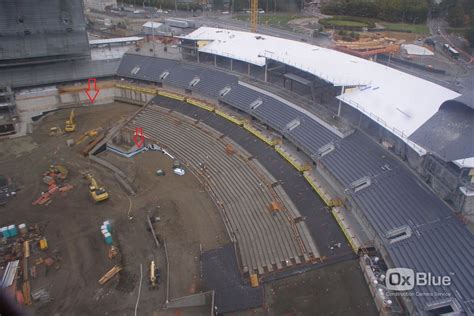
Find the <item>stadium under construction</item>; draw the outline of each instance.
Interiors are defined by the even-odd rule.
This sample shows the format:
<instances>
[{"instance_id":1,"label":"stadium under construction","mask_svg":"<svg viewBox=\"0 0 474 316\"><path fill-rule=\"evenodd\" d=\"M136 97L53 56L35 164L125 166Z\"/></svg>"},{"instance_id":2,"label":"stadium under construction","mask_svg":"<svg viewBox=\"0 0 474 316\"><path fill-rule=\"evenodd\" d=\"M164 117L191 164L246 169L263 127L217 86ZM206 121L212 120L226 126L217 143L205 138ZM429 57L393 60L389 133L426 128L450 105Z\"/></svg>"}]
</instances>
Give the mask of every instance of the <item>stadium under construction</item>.
<instances>
[{"instance_id":1,"label":"stadium under construction","mask_svg":"<svg viewBox=\"0 0 474 316\"><path fill-rule=\"evenodd\" d=\"M65 261L42 249L31 249L31 253L63 263L49 283L36 277L28 268L13 268L3 250L32 238L28 232L19 239L4 235L0 275L5 292L22 293L22 300L43 301L30 295L29 285L56 295L55 300L33 311L51 313L131 312L144 302L143 312L209 314L257 311L273 314L353 314L474 315L473 234L468 228L474 217L474 92L462 94L387 66L327 48L261 34L203 26L178 38L178 46L164 44L138 45L135 37L132 48L119 58L93 58L90 51L97 48L88 42L81 1L49 1L47 6L38 1L7 2L0 5L0 67L0 132L3 148L0 178L20 179L15 196L8 194L0 219L0 227L14 223L49 223L41 233L51 235ZM60 163L68 167L73 189L40 205L32 205L28 195L44 195L40 178L19 168L17 160L36 161L43 169ZM98 174L111 192L108 202L92 203L82 201L82 193L99 186L90 173ZM87 227L102 220L112 221L114 242L99 245L100 236ZM77 137L65 131L49 137L63 118L78 124ZM82 262L94 272L92 282L85 276L74 278ZM392 272L401 278L412 272L412 282L407 287L389 277ZM78 300L70 298L78 291L93 293ZM430 280L414 283L420 273ZM29 260L24 254L18 258L27 266ZM13 143L29 138L28 146ZM149 274L149 289L141 287ZM84 185L84 176L95 181ZM91 101L90 89L98 91ZM86 259L93 254L104 259ZM97 285L97 277L106 272ZM78 226L69 223L73 217Z\"/></svg>"}]
</instances>

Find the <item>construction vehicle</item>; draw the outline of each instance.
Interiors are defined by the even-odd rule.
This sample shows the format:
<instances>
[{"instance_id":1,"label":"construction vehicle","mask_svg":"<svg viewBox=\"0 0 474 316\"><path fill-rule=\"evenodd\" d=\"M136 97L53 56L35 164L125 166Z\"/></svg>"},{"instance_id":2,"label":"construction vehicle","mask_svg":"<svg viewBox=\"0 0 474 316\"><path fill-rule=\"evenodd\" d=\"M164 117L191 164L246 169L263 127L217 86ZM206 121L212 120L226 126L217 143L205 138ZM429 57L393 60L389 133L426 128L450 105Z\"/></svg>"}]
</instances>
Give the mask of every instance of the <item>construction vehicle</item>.
<instances>
[{"instance_id":1,"label":"construction vehicle","mask_svg":"<svg viewBox=\"0 0 474 316\"><path fill-rule=\"evenodd\" d=\"M69 118L70 119L66 120L65 127L65 131L68 132L73 132L76 130L76 126L75 117L74 109L72 109L70 113Z\"/></svg>"},{"instance_id":2,"label":"construction vehicle","mask_svg":"<svg viewBox=\"0 0 474 316\"><path fill-rule=\"evenodd\" d=\"M257 274L250 274L250 282L252 287L254 288L259 287L259 283L258 276Z\"/></svg>"},{"instance_id":3,"label":"construction vehicle","mask_svg":"<svg viewBox=\"0 0 474 316\"><path fill-rule=\"evenodd\" d=\"M93 129L89 130L84 133L76 140L74 142L75 145L78 145L85 141L87 138L92 137L96 137L101 129L102 128L96 128L98 129Z\"/></svg>"},{"instance_id":4,"label":"construction vehicle","mask_svg":"<svg viewBox=\"0 0 474 316\"><path fill-rule=\"evenodd\" d=\"M61 135L63 133L61 129L62 128L56 127L51 127L49 131L49 136L54 136Z\"/></svg>"},{"instance_id":5,"label":"construction vehicle","mask_svg":"<svg viewBox=\"0 0 474 316\"><path fill-rule=\"evenodd\" d=\"M150 262L149 275L150 289L157 289L161 280L161 272L160 270L156 265L154 260Z\"/></svg>"},{"instance_id":6,"label":"construction vehicle","mask_svg":"<svg viewBox=\"0 0 474 316\"><path fill-rule=\"evenodd\" d=\"M102 187L100 187L94 177L90 174L86 174L86 179L88 179L90 183L89 186L90 195L96 203L107 200L109 196L108 192Z\"/></svg>"}]
</instances>

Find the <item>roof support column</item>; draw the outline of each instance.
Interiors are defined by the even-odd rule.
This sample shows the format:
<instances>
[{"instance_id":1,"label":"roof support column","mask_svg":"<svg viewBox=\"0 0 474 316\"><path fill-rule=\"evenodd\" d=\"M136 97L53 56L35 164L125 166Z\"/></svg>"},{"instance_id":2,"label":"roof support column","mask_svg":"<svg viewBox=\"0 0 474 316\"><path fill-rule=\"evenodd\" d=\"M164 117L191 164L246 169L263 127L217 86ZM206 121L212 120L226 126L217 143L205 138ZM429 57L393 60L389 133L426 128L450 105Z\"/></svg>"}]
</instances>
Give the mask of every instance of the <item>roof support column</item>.
<instances>
[{"instance_id":1,"label":"roof support column","mask_svg":"<svg viewBox=\"0 0 474 316\"><path fill-rule=\"evenodd\" d=\"M230 70L233 71L233 60L231 57L230 62Z\"/></svg>"},{"instance_id":2,"label":"roof support column","mask_svg":"<svg viewBox=\"0 0 474 316\"><path fill-rule=\"evenodd\" d=\"M342 102L343 101L339 100L338 109L337 115L339 118L341 114L341 110ZM341 91L341 95L344 94L345 90L345 86L342 86Z\"/></svg>"},{"instance_id":3,"label":"roof support column","mask_svg":"<svg viewBox=\"0 0 474 316\"><path fill-rule=\"evenodd\" d=\"M264 77L264 81L267 82L267 78L268 66L268 62L266 58L265 59L265 70Z\"/></svg>"},{"instance_id":4,"label":"roof support column","mask_svg":"<svg viewBox=\"0 0 474 316\"><path fill-rule=\"evenodd\" d=\"M217 64L216 55L214 55L214 66L217 67Z\"/></svg>"},{"instance_id":5,"label":"roof support column","mask_svg":"<svg viewBox=\"0 0 474 316\"><path fill-rule=\"evenodd\" d=\"M250 76L250 63L248 63L248 76Z\"/></svg>"},{"instance_id":6,"label":"roof support column","mask_svg":"<svg viewBox=\"0 0 474 316\"><path fill-rule=\"evenodd\" d=\"M199 52L200 51L196 50L197 54L197 63L200 63Z\"/></svg>"}]
</instances>

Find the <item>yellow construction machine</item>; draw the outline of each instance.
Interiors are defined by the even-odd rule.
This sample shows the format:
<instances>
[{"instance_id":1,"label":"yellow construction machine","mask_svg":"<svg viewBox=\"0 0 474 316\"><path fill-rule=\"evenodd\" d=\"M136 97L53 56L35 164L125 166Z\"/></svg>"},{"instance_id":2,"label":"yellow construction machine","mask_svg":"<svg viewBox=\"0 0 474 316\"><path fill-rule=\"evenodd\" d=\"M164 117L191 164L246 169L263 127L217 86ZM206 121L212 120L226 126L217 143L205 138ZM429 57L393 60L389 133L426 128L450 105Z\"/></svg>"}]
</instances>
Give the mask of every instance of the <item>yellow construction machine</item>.
<instances>
[{"instance_id":1,"label":"yellow construction machine","mask_svg":"<svg viewBox=\"0 0 474 316\"><path fill-rule=\"evenodd\" d=\"M149 273L149 288L152 289L158 289L161 281L161 272L159 268L156 265L155 261L154 260L150 262Z\"/></svg>"},{"instance_id":2,"label":"yellow construction machine","mask_svg":"<svg viewBox=\"0 0 474 316\"><path fill-rule=\"evenodd\" d=\"M90 137L94 137L98 135L98 134L101 129L102 128L96 128L98 129L93 129L89 130L84 133L76 140L74 141L75 145L78 145L85 141L86 139Z\"/></svg>"},{"instance_id":3,"label":"yellow construction machine","mask_svg":"<svg viewBox=\"0 0 474 316\"><path fill-rule=\"evenodd\" d=\"M66 120L65 127L65 131L68 132L73 132L76 130L76 126L75 117L74 109L72 109L70 113L69 118L70 119Z\"/></svg>"},{"instance_id":4,"label":"yellow construction machine","mask_svg":"<svg viewBox=\"0 0 474 316\"><path fill-rule=\"evenodd\" d=\"M56 127L51 127L49 131L49 136L57 136L62 134L63 132L60 127L58 127L54 126Z\"/></svg>"},{"instance_id":5,"label":"yellow construction machine","mask_svg":"<svg viewBox=\"0 0 474 316\"><path fill-rule=\"evenodd\" d=\"M90 174L86 174L85 176L89 181L90 182L89 187L90 194L93 199L96 203L107 200L109 196L108 192L102 187L100 187L94 177Z\"/></svg>"}]
</instances>

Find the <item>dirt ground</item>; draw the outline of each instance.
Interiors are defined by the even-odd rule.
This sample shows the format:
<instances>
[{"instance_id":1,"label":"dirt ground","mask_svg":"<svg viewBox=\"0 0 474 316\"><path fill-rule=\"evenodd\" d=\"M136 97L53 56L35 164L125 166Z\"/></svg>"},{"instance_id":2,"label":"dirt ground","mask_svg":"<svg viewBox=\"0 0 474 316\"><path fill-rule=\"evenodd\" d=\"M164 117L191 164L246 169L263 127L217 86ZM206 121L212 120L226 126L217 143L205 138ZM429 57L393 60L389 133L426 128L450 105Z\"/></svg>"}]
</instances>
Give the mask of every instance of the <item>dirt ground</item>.
<instances>
[{"instance_id":1,"label":"dirt ground","mask_svg":"<svg viewBox=\"0 0 474 316\"><path fill-rule=\"evenodd\" d=\"M357 260L351 260L312 270L302 274L288 278L276 281L266 286L265 290L268 309L269 314L274 315L376 315L378 314L370 292L366 284ZM341 300L338 299L344 297L347 299Z\"/></svg>"},{"instance_id":2,"label":"dirt ground","mask_svg":"<svg viewBox=\"0 0 474 316\"><path fill-rule=\"evenodd\" d=\"M312 270L265 284L265 307L232 313L228 316L249 316L284 315L288 316L345 315L359 315L374 316L378 313L371 294L366 284L357 260L348 260Z\"/></svg>"},{"instance_id":3,"label":"dirt ground","mask_svg":"<svg viewBox=\"0 0 474 316\"><path fill-rule=\"evenodd\" d=\"M67 148L66 139L77 138L86 130L100 126L107 128L138 110L136 106L117 103L109 105L76 109L78 130L72 135L48 136L49 128L53 126L63 126L68 110L51 113L35 124L33 135L14 139L0 141L0 175L11 177L21 188L16 197L10 200L6 206L0 208L0 226L12 224L40 224L50 247L46 252L34 251L29 263L34 266L34 258L53 256L53 251L58 250L61 258L59 269L47 269L38 264L38 278L31 281L31 290L45 288L54 300L45 304L35 303L26 309L37 315L133 315L141 279L142 284L138 309L138 315L161 314L159 310L166 299L166 271L164 248L156 249L151 233L147 230L146 217L150 215L161 218L155 227L161 241L165 240L170 262L170 299L199 291L199 249L212 249L228 242L227 236L217 210L197 180L190 174L180 177L171 173L172 161L164 155L153 152L147 152L131 159L120 158L108 153L100 155L116 164L133 179L133 184L138 190L138 194L130 199L116 182L112 173L99 167L80 154L80 150L86 142L77 147ZM42 174L51 163L61 163L70 170L66 182L74 186L74 190L54 195L52 203L46 206L35 206L31 204L47 187L42 181ZM91 172L100 184L108 190L111 199L96 205L89 196L87 182L80 174L85 171ZM104 219L112 222L114 244L119 247L120 255L111 260L107 258L108 248L103 241L99 229ZM150 290L147 283L148 265L153 258L162 271L162 281L159 290ZM99 278L115 264L120 264L125 268L119 275L103 286L98 284ZM154 173L159 168L169 171L165 177L157 177ZM129 219L129 209L133 219Z\"/></svg>"}]
</instances>

